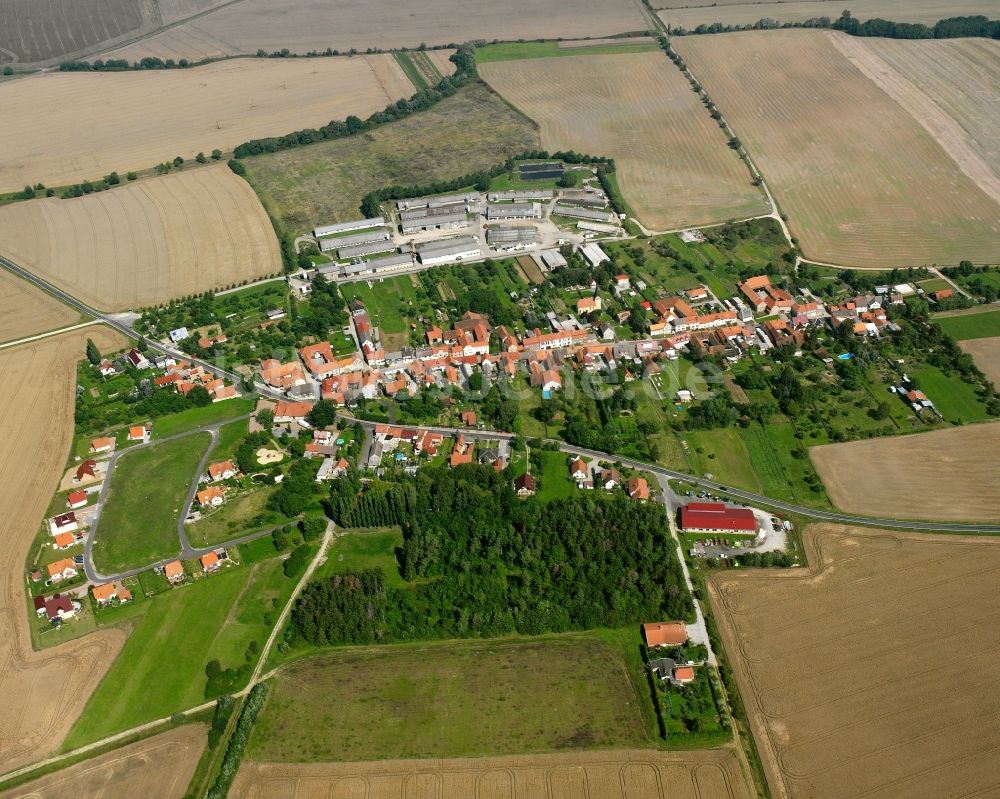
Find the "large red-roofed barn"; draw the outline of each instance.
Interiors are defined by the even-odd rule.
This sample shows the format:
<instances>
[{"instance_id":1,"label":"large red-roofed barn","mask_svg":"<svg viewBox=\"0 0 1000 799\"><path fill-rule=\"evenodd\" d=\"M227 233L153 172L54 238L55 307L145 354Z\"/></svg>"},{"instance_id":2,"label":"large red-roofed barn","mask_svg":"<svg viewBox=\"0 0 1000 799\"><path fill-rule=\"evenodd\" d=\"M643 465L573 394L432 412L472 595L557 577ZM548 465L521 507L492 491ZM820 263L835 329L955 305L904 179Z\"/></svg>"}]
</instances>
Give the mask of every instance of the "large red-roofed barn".
<instances>
[{"instance_id":1,"label":"large red-roofed barn","mask_svg":"<svg viewBox=\"0 0 1000 799\"><path fill-rule=\"evenodd\" d=\"M686 532L720 532L757 534L757 522L754 512L747 508L731 508L722 503L689 503L681 509L681 529Z\"/></svg>"}]
</instances>

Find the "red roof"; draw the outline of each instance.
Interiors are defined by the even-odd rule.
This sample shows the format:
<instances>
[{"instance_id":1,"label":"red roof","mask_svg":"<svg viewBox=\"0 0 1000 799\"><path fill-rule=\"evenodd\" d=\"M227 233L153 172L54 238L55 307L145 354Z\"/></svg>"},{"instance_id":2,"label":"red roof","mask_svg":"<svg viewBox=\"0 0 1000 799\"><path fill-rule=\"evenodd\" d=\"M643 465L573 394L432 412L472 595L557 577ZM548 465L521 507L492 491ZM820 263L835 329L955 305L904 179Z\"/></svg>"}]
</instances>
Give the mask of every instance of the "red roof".
<instances>
[{"instance_id":1,"label":"red roof","mask_svg":"<svg viewBox=\"0 0 1000 799\"><path fill-rule=\"evenodd\" d=\"M756 518L752 510L745 508L728 508L724 503L690 503L681 509L681 529L727 530L743 532L756 532L757 528Z\"/></svg>"},{"instance_id":2,"label":"red roof","mask_svg":"<svg viewBox=\"0 0 1000 799\"><path fill-rule=\"evenodd\" d=\"M643 623L643 632L648 646L680 646L686 643L688 639L686 625L680 621Z\"/></svg>"}]
</instances>

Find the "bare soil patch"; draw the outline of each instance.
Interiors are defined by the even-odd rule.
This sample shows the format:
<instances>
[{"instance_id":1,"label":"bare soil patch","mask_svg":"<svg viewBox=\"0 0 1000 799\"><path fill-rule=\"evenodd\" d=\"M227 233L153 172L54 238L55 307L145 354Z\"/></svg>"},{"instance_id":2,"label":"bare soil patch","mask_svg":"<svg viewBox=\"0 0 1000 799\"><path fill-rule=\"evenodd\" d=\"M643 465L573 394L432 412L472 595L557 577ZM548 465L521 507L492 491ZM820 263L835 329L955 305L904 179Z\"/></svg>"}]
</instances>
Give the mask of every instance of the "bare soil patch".
<instances>
[{"instance_id":1,"label":"bare soil patch","mask_svg":"<svg viewBox=\"0 0 1000 799\"><path fill-rule=\"evenodd\" d=\"M40 182L58 185L98 179L116 169L123 177L127 171L145 169L179 155L190 160L200 151L208 154L215 148L227 151L248 139L282 134L353 115L364 117L415 91L390 54L346 58L288 59L237 59L184 70L90 73L50 72L0 85L0 107L5 108L5 123L0 129L0 150L6 153L0 164L0 190L14 190ZM53 124L50 115L55 107L70 124Z\"/></svg>"},{"instance_id":2,"label":"bare soil patch","mask_svg":"<svg viewBox=\"0 0 1000 799\"><path fill-rule=\"evenodd\" d=\"M280 253L272 225L251 187L222 164L145 180L72 200L49 198L0 207L0 252L84 301L105 311L137 308L274 274L281 269Z\"/></svg>"},{"instance_id":3,"label":"bare soil patch","mask_svg":"<svg viewBox=\"0 0 1000 799\"><path fill-rule=\"evenodd\" d=\"M85 341L89 335L102 350L122 347L124 339L101 326L60 335L0 352L0 374L4 374L5 412L0 427L0 506L4 507L4 545L0 550L0 624L5 633L0 638L0 770L6 771L44 757L58 747L124 643L125 635L119 630L107 630L40 652L32 651L27 614L29 610L24 583L25 556L39 528L64 465L72 436L77 361L84 357Z\"/></svg>"},{"instance_id":4,"label":"bare soil patch","mask_svg":"<svg viewBox=\"0 0 1000 799\"><path fill-rule=\"evenodd\" d=\"M1000 421L918 434L819 446L810 449L810 455L834 505L844 511L886 517L948 521L1000 521Z\"/></svg>"},{"instance_id":5,"label":"bare soil patch","mask_svg":"<svg viewBox=\"0 0 1000 799\"><path fill-rule=\"evenodd\" d=\"M0 342L10 341L66 326L82 321L77 312L7 271L0 269Z\"/></svg>"},{"instance_id":6,"label":"bare soil patch","mask_svg":"<svg viewBox=\"0 0 1000 799\"><path fill-rule=\"evenodd\" d=\"M471 14L468 5L454 0L419 0L403 5L386 0L243 0L119 50L111 55L132 60L148 55L177 58L216 55L253 54L259 47L269 52L286 48L298 53L331 48L345 52L353 47L363 52L370 47L386 49L460 43L475 39L520 39L597 36L643 30L648 27L638 0L550 0L543 4L522 0L502 5L479 4Z\"/></svg>"},{"instance_id":7,"label":"bare soil patch","mask_svg":"<svg viewBox=\"0 0 1000 799\"><path fill-rule=\"evenodd\" d=\"M1000 337L992 337L988 338L974 339L958 342L963 351L973 356L977 367L995 384L1000 385Z\"/></svg>"},{"instance_id":8,"label":"bare soil patch","mask_svg":"<svg viewBox=\"0 0 1000 799\"><path fill-rule=\"evenodd\" d=\"M753 794L747 785L737 757L730 749L672 752L629 750L443 760L396 760L360 763L284 764L244 763L229 795L235 799L299 799L317 796L424 796L451 799L549 799L560 797L576 799L749 799Z\"/></svg>"},{"instance_id":9,"label":"bare soil patch","mask_svg":"<svg viewBox=\"0 0 1000 799\"><path fill-rule=\"evenodd\" d=\"M910 114L852 64L833 43L834 34L828 31L784 30L676 38L675 46L718 105L762 171L808 257L857 267L957 263L961 258L990 263L1000 249L1000 205L985 194Z\"/></svg>"},{"instance_id":10,"label":"bare soil patch","mask_svg":"<svg viewBox=\"0 0 1000 799\"><path fill-rule=\"evenodd\" d=\"M645 226L662 230L766 213L767 207L760 191L752 185L748 170L726 144L725 136L712 120L680 72L659 52L625 54L579 55L485 63L478 68L483 77L506 98L540 125L543 147L550 150L571 149L615 158L618 181L626 199Z\"/></svg>"},{"instance_id":11,"label":"bare soil patch","mask_svg":"<svg viewBox=\"0 0 1000 799\"><path fill-rule=\"evenodd\" d=\"M763 759L772 796L829 799L869 796L929 799L944 796L990 796L1000 780L1000 730L994 721L1000 710L1000 693L989 688L1000 676L996 637L990 634L1000 613L1000 596L995 589L1000 567L1000 541L994 539L893 533L830 525L813 525L804 533L810 570L727 572L710 578L709 593Z\"/></svg>"},{"instance_id":12,"label":"bare soil patch","mask_svg":"<svg viewBox=\"0 0 1000 799\"><path fill-rule=\"evenodd\" d=\"M456 50L448 49L441 49L439 50L426 51L426 55L433 65L436 66L443 76L452 74L456 71L456 66L450 59Z\"/></svg>"},{"instance_id":13,"label":"bare soil patch","mask_svg":"<svg viewBox=\"0 0 1000 799\"><path fill-rule=\"evenodd\" d=\"M85 799L108 796L153 797L160 799L179 799L184 795L207 741L205 729L199 725L186 725L83 762L0 794L0 799L63 799L70 796Z\"/></svg>"},{"instance_id":14,"label":"bare soil patch","mask_svg":"<svg viewBox=\"0 0 1000 799\"><path fill-rule=\"evenodd\" d=\"M615 45L654 44L655 40L651 37L647 36L637 36L639 37L619 38L598 38L584 39L562 40L558 42L559 49L585 49L589 47L597 47L609 45Z\"/></svg>"}]
</instances>

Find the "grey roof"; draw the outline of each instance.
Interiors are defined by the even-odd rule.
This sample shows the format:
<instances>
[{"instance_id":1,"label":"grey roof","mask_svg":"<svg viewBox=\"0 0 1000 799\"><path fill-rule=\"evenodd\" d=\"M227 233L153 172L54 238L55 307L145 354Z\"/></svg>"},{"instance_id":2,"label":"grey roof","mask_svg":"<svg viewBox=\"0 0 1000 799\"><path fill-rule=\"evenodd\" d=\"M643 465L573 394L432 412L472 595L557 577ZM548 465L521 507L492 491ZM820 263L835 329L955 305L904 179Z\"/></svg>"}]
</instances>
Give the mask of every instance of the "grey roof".
<instances>
[{"instance_id":1,"label":"grey roof","mask_svg":"<svg viewBox=\"0 0 1000 799\"><path fill-rule=\"evenodd\" d=\"M594 220L602 222L609 222L615 219L615 215L611 212L593 209L584 208L556 203L552 211L559 215L577 218Z\"/></svg>"},{"instance_id":2,"label":"grey roof","mask_svg":"<svg viewBox=\"0 0 1000 799\"><path fill-rule=\"evenodd\" d=\"M488 194L489 201L507 201L551 199L554 195L553 189L524 189L522 190L517 190L495 191Z\"/></svg>"},{"instance_id":3,"label":"grey roof","mask_svg":"<svg viewBox=\"0 0 1000 799\"><path fill-rule=\"evenodd\" d=\"M453 215L461 212L453 204L447 206L428 208L424 207L415 209L400 211L400 220L416 220L441 216Z\"/></svg>"},{"instance_id":4,"label":"grey roof","mask_svg":"<svg viewBox=\"0 0 1000 799\"><path fill-rule=\"evenodd\" d=\"M397 209L402 210L413 208L433 208L453 204L462 204L470 202L478 202L480 199L480 193L475 191L434 196L428 196L404 199L397 202Z\"/></svg>"},{"instance_id":5,"label":"grey roof","mask_svg":"<svg viewBox=\"0 0 1000 799\"><path fill-rule=\"evenodd\" d=\"M541 207L539 203L524 203L490 204L487 208L487 218L491 219L504 218L532 217L536 218L541 216Z\"/></svg>"},{"instance_id":6,"label":"grey roof","mask_svg":"<svg viewBox=\"0 0 1000 799\"><path fill-rule=\"evenodd\" d=\"M503 243L534 242L537 238L537 232L535 228L531 227L508 227L506 228L490 228L487 232L487 236L490 243Z\"/></svg>"},{"instance_id":7,"label":"grey roof","mask_svg":"<svg viewBox=\"0 0 1000 799\"><path fill-rule=\"evenodd\" d=\"M417 245L417 251L421 258L437 258L480 249L479 241L474 237L468 236L437 240Z\"/></svg>"},{"instance_id":8,"label":"grey roof","mask_svg":"<svg viewBox=\"0 0 1000 799\"><path fill-rule=\"evenodd\" d=\"M319 237L347 231L358 230L371 227L383 226L386 220L380 216L371 218L339 223L318 227L314 229L314 236Z\"/></svg>"},{"instance_id":9,"label":"grey roof","mask_svg":"<svg viewBox=\"0 0 1000 799\"><path fill-rule=\"evenodd\" d=\"M468 225L471 221L464 211L463 212L409 220L403 220L401 224L403 233L407 233L412 232L439 227L458 227Z\"/></svg>"},{"instance_id":10,"label":"grey roof","mask_svg":"<svg viewBox=\"0 0 1000 799\"><path fill-rule=\"evenodd\" d=\"M540 256L544 264L550 268L565 266L567 262L560 252L554 249L552 250L546 250L541 253Z\"/></svg>"},{"instance_id":11,"label":"grey roof","mask_svg":"<svg viewBox=\"0 0 1000 799\"><path fill-rule=\"evenodd\" d=\"M390 233L384 228L375 228L365 232L341 237L329 238L324 238L319 240L320 248L321 252L328 252L335 249L379 241L384 241L390 239Z\"/></svg>"},{"instance_id":12,"label":"grey roof","mask_svg":"<svg viewBox=\"0 0 1000 799\"><path fill-rule=\"evenodd\" d=\"M395 249L392 241L369 242L370 243L338 248L338 253L341 258L351 258L392 251Z\"/></svg>"},{"instance_id":13,"label":"grey roof","mask_svg":"<svg viewBox=\"0 0 1000 799\"><path fill-rule=\"evenodd\" d=\"M657 675L661 679L667 679L672 676L676 664L674 660L670 658L659 658L649 661L649 666Z\"/></svg>"}]
</instances>

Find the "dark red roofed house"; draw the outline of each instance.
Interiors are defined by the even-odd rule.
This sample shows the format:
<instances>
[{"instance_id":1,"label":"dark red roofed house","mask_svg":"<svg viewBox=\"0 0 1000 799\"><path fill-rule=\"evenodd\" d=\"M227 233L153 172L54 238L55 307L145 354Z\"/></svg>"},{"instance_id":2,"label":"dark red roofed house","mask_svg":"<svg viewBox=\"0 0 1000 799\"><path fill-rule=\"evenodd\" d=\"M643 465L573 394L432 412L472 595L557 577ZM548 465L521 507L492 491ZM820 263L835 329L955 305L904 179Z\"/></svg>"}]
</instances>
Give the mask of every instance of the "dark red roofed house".
<instances>
[{"instance_id":1,"label":"dark red roofed house","mask_svg":"<svg viewBox=\"0 0 1000 799\"><path fill-rule=\"evenodd\" d=\"M731 508L722 503L689 503L681 509L681 527L684 532L718 532L757 535L757 521L754 512L747 508Z\"/></svg>"},{"instance_id":2,"label":"dark red roofed house","mask_svg":"<svg viewBox=\"0 0 1000 799\"><path fill-rule=\"evenodd\" d=\"M536 482L533 476L527 473L515 479L514 484L515 491L518 496L529 496L534 495L536 488Z\"/></svg>"},{"instance_id":3,"label":"dark red roofed house","mask_svg":"<svg viewBox=\"0 0 1000 799\"><path fill-rule=\"evenodd\" d=\"M78 468L74 478L74 482L81 482L85 480L96 479L96 461L92 459L86 459Z\"/></svg>"}]
</instances>

